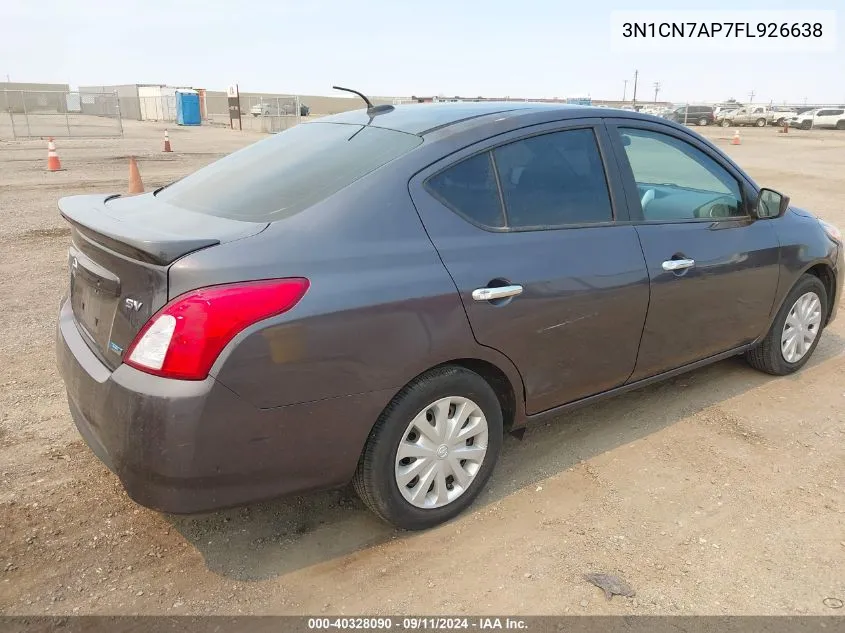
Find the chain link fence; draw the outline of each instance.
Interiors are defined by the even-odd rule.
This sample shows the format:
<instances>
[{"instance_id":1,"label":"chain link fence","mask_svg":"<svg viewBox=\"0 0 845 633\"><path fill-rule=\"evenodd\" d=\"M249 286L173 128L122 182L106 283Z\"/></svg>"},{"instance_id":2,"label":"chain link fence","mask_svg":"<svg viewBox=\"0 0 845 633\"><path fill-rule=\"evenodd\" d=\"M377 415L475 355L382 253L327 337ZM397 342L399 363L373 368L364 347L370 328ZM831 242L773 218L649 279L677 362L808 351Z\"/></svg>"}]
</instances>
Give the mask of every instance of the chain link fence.
<instances>
[{"instance_id":1,"label":"chain link fence","mask_svg":"<svg viewBox=\"0 0 845 633\"><path fill-rule=\"evenodd\" d=\"M308 108L302 104L298 96L241 95L239 100L242 129L270 133L276 133L294 126L308 113ZM170 122L177 122L177 97L173 95L160 95L158 96L141 96L134 98L121 98L121 105L124 111L132 113L131 118L143 121ZM200 105L202 124L229 126L230 120L228 97L224 94L213 94L203 93L200 98Z\"/></svg>"},{"instance_id":2,"label":"chain link fence","mask_svg":"<svg viewBox=\"0 0 845 633\"><path fill-rule=\"evenodd\" d=\"M116 93L93 94L61 91L44 91L2 90L0 94L0 138L21 139L51 137L121 137L123 133L120 104Z\"/></svg>"},{"instance_id":3,"label":"chain link fence","mask_svg":"<svg viewBox=\"0 0 845 633\"><path fill-rule=\"evenodd\" d=\"M298 124L304 112L298 96L270 97L259 96L241 96L240 101L242 129L271 133L275 133L283 131Z\"/></svg>"}]
</instances>

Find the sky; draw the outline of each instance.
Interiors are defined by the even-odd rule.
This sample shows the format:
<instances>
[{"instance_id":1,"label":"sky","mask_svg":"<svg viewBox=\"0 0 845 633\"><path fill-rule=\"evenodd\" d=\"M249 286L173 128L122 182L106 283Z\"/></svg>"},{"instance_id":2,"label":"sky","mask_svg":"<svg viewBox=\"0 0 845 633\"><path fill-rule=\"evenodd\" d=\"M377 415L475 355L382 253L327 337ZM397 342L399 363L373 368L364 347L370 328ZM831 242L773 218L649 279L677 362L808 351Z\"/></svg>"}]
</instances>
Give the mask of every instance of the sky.
<instances>
[{"instance_id":1,"label":"sky","mask_svg":"<svg viewBox=\"0 0 845 633\"><path fill-rule=\"evenodd\" d=\"M242 92L257 92L331 95L334 83L379 96L444 95L541 98L589 95L596 99L616 99L632 96L634 71L638 71L638 101L654 99L653 82L661 83L660 99L674 102L735 99L746 102L754 90L754 102L845 103L845 46L840 35L834 52L726 51L674 50L618 53L610 50L611 12L632 9L631 4L666 10L692 7L676 1L629 2L598 0L296 0L143 0L0 0L0 81L68 83L72 86L131 83L153 83L221 90L236 82ZM742 9L803 9L796 0L709 0L701 6L714 11ZM838 10L838 36L845 25L845 4L840 0L815 0L807 9Z\"/></svg>"}]
</instances>

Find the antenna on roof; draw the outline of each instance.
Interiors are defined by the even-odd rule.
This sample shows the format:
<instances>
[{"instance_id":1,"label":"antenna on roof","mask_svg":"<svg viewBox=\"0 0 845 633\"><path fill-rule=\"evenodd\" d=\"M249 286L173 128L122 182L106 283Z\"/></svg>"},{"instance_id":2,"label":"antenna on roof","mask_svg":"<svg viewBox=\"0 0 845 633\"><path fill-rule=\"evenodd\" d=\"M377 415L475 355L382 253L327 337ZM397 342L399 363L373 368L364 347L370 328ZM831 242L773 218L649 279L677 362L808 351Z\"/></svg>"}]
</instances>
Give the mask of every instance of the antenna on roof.
<instances>
[{"instance_id":1,"label":"antenna on roof","mask_svg":"<svg viewBox=\"0 0 845 633\"><path fill-rule=\"evenodd\" d=\"M368 109L372 108L374 107L370 100L362 93L353 89L336 86L332 86L332 88L338 90L353 93L359 96L364 100L366 104Z\"/></svg>"},{"instance_id":2,"label":"antenna on roof","mask_svg":"<svg viewBox=\"0 0 845 633\"><path fill-rule=\"evenodd\" d=\"M367 106L367 110L368 114L373 115L391 111L395 108L391 105L384 105L374 106L367 96L360 92L353 89L336 86L332 86L333 89L349 92L360 96L365 102Z\"/></svg>"}]
</instances>

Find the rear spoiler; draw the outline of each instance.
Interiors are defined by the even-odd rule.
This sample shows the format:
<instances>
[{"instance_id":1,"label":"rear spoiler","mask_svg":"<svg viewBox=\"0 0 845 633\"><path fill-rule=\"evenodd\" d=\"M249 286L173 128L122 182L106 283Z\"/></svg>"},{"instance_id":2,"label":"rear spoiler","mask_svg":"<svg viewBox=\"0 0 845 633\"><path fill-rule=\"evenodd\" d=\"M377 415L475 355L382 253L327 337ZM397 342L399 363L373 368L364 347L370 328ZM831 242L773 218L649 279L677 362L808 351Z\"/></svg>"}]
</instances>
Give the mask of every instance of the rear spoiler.
<instances>
[{"instance_id":1,"label":"rear spoiler","mask_svg":"<svg viewBox=\"0 0 845 633\"><path fill-rule=\"evenodd\" d=\"M155 201L150 193L149 207L140 212L135 209L122 215L112 215L105 204L120 195L83 195L66 197L59 200L58 205L59 212L75 229L88 238L114 251L144 262L166 266L185 254L219 244L221 239L209 237L185 237L160 228L163 223L178 228L178 222L167 222L163 216L168 213L172 219L174 208ZM215 224L216 218L207 217L206 226Z\"/></svg>"}]
</instances>

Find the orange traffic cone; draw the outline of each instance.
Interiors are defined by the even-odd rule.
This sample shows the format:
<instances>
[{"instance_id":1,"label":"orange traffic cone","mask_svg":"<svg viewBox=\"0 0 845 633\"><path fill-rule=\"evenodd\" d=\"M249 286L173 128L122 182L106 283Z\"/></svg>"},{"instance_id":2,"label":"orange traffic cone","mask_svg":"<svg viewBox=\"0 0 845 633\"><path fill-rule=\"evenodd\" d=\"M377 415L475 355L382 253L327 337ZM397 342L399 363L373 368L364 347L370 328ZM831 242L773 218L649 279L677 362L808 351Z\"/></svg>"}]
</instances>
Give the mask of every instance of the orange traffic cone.
<instances>
[{"instance_id":1,"label":"orange traffic cone","mask_svg":"<svg viewBox=\"0 0 845 633\"><path fill-rule=\"evenodd\" d=\"M172 152L171 146L169 138L168 132L166 129L164 132L164 145L163 152Z\"/></svg>"},{"instance_id":2,"label":"orange traffic cone","mask_svg":"<svg viewBox=\"0 0 845 633\"><path fill-rule=\"evenodd\" d=\"M135 157L130 157L129 166L129 184L128 191L130 194L143 193L144 189Z\"/></svg>"},{"instance_id":3,"label":"orange traffic cone","mask_svg":"<svg viewBox=\"0 0 845 633\"><path fill-rule=\"evenodd\" d=\"M740 145L741 143L740 136L738 130L735 130L735 132L731 142L732 145Z\"/></svg>"},{"instance_id":4,"label":"orange traffic cone","mask_svg":"<svg viewBox=\"0 0 845 633\"><path fill-rule=\"evenodd\" d=\"M61 163L57 153L53 138L51 136L48 140L48 157L47 170L53 172L58 171L62 171Z\"/></svg>"}]
</instances>

